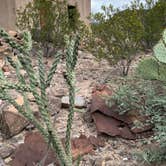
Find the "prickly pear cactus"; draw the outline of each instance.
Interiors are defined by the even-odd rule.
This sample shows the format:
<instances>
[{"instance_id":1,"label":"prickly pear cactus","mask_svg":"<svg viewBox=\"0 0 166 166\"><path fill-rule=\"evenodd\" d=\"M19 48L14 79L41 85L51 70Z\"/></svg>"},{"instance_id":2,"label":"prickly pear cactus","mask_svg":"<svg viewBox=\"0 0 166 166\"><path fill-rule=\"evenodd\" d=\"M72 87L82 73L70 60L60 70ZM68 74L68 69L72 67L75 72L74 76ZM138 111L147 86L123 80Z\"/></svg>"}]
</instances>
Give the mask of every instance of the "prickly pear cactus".
<instances>
[{"instance_id":1,"label":"prickly pear cactus","mask_svg":"<svg viewBox=\"0 0 166 166\"><path fill-rule=\"evenodd\" d=\"M163 35L161 39L158 43L158 45L157 43L153 50L154 51L154 55L157 59L159 62L166 63L166 28L163 33Z\"/></svg>"}]
</instances>

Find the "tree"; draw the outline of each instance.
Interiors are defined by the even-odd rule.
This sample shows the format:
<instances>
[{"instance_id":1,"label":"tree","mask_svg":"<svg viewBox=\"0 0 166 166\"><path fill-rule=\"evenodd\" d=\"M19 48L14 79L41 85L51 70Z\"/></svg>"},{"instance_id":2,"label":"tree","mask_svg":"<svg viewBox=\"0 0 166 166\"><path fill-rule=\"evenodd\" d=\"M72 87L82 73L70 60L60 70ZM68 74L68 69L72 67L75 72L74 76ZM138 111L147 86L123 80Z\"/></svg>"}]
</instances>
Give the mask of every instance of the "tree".
<instances>
[{"instance_id":1,"label":"tree","mask_svg":"<svg viewBox=\"0 0 166 166\"><path fill-rule=\"evenodd\" d=\"M143 41L145 45L145 49L147 48L152 49L155 44L160 40L163 31L166 26L166 1L164 0L146 0L145 3L141 3L138 1L134 1L132 4L132 8L134 9L138 9L137 12L138 12L138 16L140 19L144 27L144 32Z\"/></svg>"},{"instance_id":2,"label":"tree","mask_svg":"<svg viewBox=\"0 0 166 166\"><path fill-rule=\"evenodd\" d=\"M83 23L79 20L80 16L78 12L76 7L71 10L70 9L70 5L69 7L66 0L58 1L60 0L34 0L30 2L29 2L24 9L22 9L18 10L17 23L18 28L21 30L26 30L28 29L32 34L33 39L37 41L42 43L42 44L47 51L49 45L47 44L52 43L55 48L59 49L63 49L65 44L64 41L64 35L72 33L77 31L82 32L81 25L83 25Z\"/></svg>"},{"instance_id":3,"label":"tree","mask_svg":"<svg viewBox=\"0 0 166 166\"><path fill-rule=\"evenodd\" d=\"M119 9L115 9L110 5L108 8L104 6L102 7L103 13L98 13L92 16L92 17L95 22L92 26L92 40L89 42L93 42L90 45L90 49L96 56L101 57L107 58L111 64L117 63L118 61L123 60L121 61L122 69L122 73L125 77L128 73L131 62L134 58L136 54L141 48L141 42L143 35L143 26L140 20L137 16L137 11L134 9L127 8L127 9L123 11L119 11ZM102 44L96 48L96 47L96 43Z\"/></svg>"}]
</instances>

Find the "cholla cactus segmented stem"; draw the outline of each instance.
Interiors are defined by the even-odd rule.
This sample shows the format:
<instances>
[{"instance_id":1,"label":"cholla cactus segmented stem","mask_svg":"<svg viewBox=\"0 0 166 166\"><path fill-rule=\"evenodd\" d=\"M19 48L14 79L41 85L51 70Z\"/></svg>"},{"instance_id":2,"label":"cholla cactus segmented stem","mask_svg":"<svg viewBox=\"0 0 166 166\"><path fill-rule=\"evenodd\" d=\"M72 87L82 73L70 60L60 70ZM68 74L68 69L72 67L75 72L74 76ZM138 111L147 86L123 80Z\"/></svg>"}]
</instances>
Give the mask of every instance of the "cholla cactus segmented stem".
<instances>
[{"instance_id":1,"label":"cholla cactus segmented stem","mask_svg":"<svg viewBox=\"0 0 166 166\"><path fill-rule=\"evenodd\" d=\"M8 57L8 60L12 67L16 70L16 74L18 79L18 83L13 84L13 83L7 81L3 74L3 70L0 70L0 99L8 101L11 104L28 120L33 123L36 127L41 133L49 144L55 151L60 162L61 166L72 166L73 164L72 160L71 145L71 131L73 120L74 114L75 92L75 75L74 70L77 62L78 50L79 38L77 35L72 38L68 38L66 42L67 47L66 56L66 72L67 74L66 79L69 89L69 95L70 105L66 132L65 147L63 147L62 143L57 133L56 129L54 129L51 119L48 107L48 100L46 90L49 86L56 71L57 66L60 60L62 53L60 52L57 53L48 74L46 74L43 61L42 52L38 51L38 67L39 79L35 74L30 57L28 55L27 50L25 50L25 47L18 44L11 38L9 36L5 31L0 29L0 37L3 37L8 44L13 48L17 49L21 53L18 57L18 61L26 72L27 73L29 81L27 85L27 80L25 80L23 75L21 75L20 71L20 67L17 62L13 62L12 58ZM27 92L32 93L35 99L36 104L38 105L38 109L41 115L41 121L38 121L33 114L33 112L31 109L30 104L27 98ZM12 89L18 91L23 96L24 102L23 106L19 106L16 102L12 97L8 95L8 91ZM28 45L26 42L26 49Z\"/></svg>"},{"instance_id":2,"label":"cholla cactus segmented stem","mask_svg":"<svg viewBox=\"0 0 166 166\"><path fill-rule=\"evenodd\" d=\"M0 28L0 37L4 39L6 43L8 43L13 49L17 49L20 53L24 53L27 51L24 50L24 46L21 45L15 42L8 34L4 29Z\"/></svg>"},{"instance_id":3,"label":"cholla cactus segmented stem","mask_svg":"<svg viewBox=\"0 0 166 166\"><path fill-rule=\"evenodd\" d=\"M73 120L74 114L75 95L75 74L74 70L76 65L78 53L79 38L77 34L75 37L71 39L68 37L66 44L67 44L66 61L67 73L66 77L66 81L69 87L69 99L70 105L68 119L67 123L66 138L65 146L66 148L66 152L70 160L72 160L71 149L71 141L70 143L71 137L71 132Z\"/></svg>"}]
</instances>

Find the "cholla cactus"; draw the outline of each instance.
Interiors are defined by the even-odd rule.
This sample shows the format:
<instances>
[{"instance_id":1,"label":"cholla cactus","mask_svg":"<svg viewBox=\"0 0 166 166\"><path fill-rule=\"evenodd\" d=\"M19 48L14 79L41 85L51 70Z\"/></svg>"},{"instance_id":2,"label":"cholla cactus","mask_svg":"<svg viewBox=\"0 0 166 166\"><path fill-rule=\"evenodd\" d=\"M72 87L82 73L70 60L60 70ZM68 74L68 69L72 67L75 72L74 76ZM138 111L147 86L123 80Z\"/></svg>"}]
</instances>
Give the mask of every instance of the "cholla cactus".
<instances>
[{"instance_id":1,"label":"cholla cactus","mask_svg":"<svg viewBox=\"0 0 166 166\"><path fill-rule=\"evenodd\" d=\"M28 52L32 49L32 37L30 32L29 31L25 31L21 34L23 35L24 49L25 50Z\"/></svg>"},{"instance_id":2,"label":"cholla cactus","mask_svg":"<svg viewBox=\"0 0 166 166\"><path fill-rule=\"evenodd\" d=\"M35 72L32 66L31 60L27 52L30 48L26 42L26 46L22 46L17 43L13 40L8 35L4 30L0 29L0 36L13 48L17 49L20 53L18 57L19 62L15 62L8 56L8 60L11 65L16 71L17 77L19 82L15 84L8 82L3 74L2 70L0 70L0 99L5 100L11 104L26 118L36 126L36 127L41 133L49 144L55 151L62 166L72 166L72 159L70 137L71 139L71 130L73 121L74 113L75 86L75 76L74 69L76 65L78 52L79 39L77 35L72 38L67 37L66 43L67 47L66 56L66 69L67 67L66 76L66 81L68 85L69 89L70 105L70 112L68 118L66 134L66 144L64 148L52 124L48 108L48 99L46 94L46 90L49 86L52 79L54 75L62 54L59 51L55 56L54 61L47 75L45 70L42 58L42 52L38 51L38 65L39 79L35 76ZM27 99L27 92L32 93L38 106L38 109L41 115L42 121L37 120L34 115L31 109L29 101ZM14 89L20 93L21 93L24 99L24 106L19 106L15 101L8 93L9 89ZM20 72L20 66L16 63L21 63L21 65L28 75L29 84L27 84L23 76ZM29 36L28 38L29 42L31 43ZM38 93L37 88L41 91Z\"/></svg>"}]
</instances>

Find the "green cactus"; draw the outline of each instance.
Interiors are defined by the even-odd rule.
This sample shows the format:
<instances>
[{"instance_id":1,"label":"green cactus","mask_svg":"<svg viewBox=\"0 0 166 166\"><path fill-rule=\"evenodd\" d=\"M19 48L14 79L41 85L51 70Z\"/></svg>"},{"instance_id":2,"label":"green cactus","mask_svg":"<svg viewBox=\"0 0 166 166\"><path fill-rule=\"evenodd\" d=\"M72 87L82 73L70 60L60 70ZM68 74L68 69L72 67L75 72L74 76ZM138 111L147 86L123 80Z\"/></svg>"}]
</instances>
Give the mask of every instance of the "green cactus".
<instances>
[{"instance_id":1,"label":"green cactus","mask_svg":"<svg viewBox=\"0 0 166 166\"><path fill-rule=\"evenodd\" d=\"M52 125L51 118L49 113L48 104L48 99L46 94L46 90L49 86L55 73L56 69L61 57L62 53L58 52L55 56L55 58L48 74L48 75L44 74L46 73L42 57L42 52L38 51L38 66L39 78L35 76L35 72L33 69L31 60L28 51L30 50L32 41L31 41L29 36L27 36L23 46L17 43L11 38L9 36L3 29L0 29L0 37L4 39L11 47L17 49L20 53L18 56L18 62L14 62L9 56L8 60L11 65L16 71L17 76L18 80L18 83L14 84L10 82L5 78L2 70L0 70L0 99L5 100L11 104L28 120L36 126L36 127L43 136L48 143L55 151L58 157L59 161L62 166L72 166L73 164L71 150L71 131L73 120L74 115L75 89L75 74L74 69L76 65L78 52L79 38L77 34L73 37L67 37L66 44L67 45L66 52L66 69L67 67L66 76L66 81L68 85L69 90L70 104L70 112L68 117L66 135L66 143L64 148L60 139ZM38 105L38 109L41 115L42 120L40 121L36 119L30 106L30 104L27 98L27 92L32 93L35 99L36 104ZM23 96L24 100L24 106L19 106L15 101L8 93L9 89L13 89L19 92ZM20 63L22 67L26 72L29 80L29 84L27 84L25 80L23 75L21 75L20 70L20 66L17 64ZM40 92L37 91L39 88Z\"/></svg>"},{"instance_id":2,"label":"green cactus","mask_svg":"<svg viewBox=\"0 0 166 166\"><path fill-rule=\"evenodd\" d=\"M153 50L154 51L154 55L157 60L162 63L166 63L166 28L165 31L164 30L163 35L161 39L158 43L158 45L157 43Z\"/></svg>"}]
</instances>

